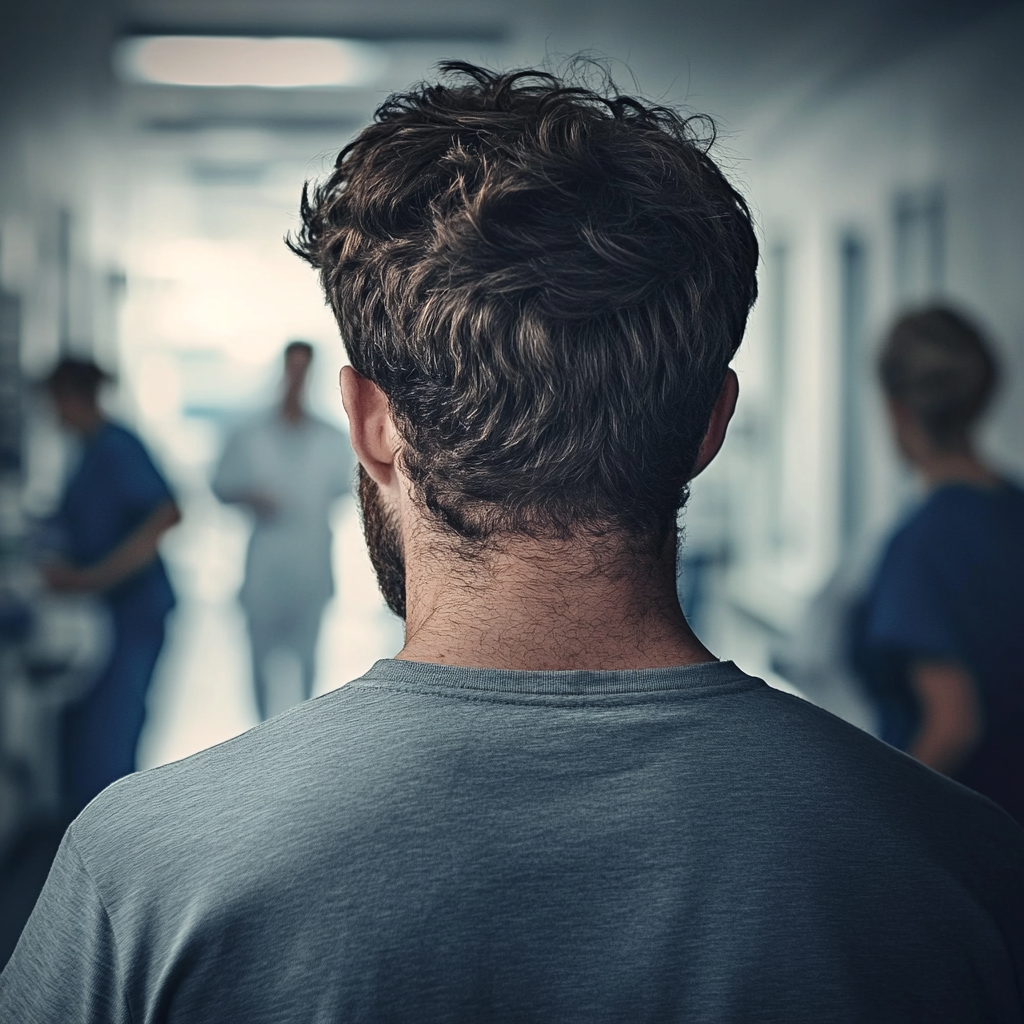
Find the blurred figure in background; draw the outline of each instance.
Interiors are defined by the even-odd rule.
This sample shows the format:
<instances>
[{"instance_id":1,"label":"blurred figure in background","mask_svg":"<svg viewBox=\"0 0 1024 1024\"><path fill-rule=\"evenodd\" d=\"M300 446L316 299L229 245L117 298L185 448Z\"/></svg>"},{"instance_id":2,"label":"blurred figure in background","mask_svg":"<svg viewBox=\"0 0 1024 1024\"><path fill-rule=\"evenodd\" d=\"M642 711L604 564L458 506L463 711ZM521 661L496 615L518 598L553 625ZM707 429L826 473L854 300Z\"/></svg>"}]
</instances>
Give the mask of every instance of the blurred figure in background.
<instances>
[{"instance_id":1,"label":"blurred figure in background","mask_svg":"<svg viewBox=\"0 0 1024 1024\"><path fill-rule=\"evenodd\" d=\"M240 600L246 614L251 645L253 677L258 714L262 721L312 695L315 675L315 655L323 611L332 594L330 510L335 501L350 490L352 459L347 436L339 429L310 414L303 401L314 348L305 341L291 341L284 352L284 394L280 404L245 425L229 438L213 478L213 490L220 500L247 508L255 517Z\"/></svg>"},{"instance_id":2,"label":"blurred figure in background","mask_svg":"<svg viewBox=\"0 0 1024 1024\"><path fill-rule=\"evenodd\" d=\"M999 372L990 348L978 330L957 313L940 307L904 315L892 328L881 354L880 374L899 451L922 478L928 496L890 540L867 598L857 661L879 710L882 737L935 769L992 798L1024 824L1024 492L985 463L974 448L974 428L994 392Z\"/></svg>"},{"instance_id":3,"label":"blurred figure in background","mask_svg":"<svg viewBox=\"0 0 1024 1024\"><path fill-rule=\"evenodd\" d=\"M165 618L176 603L169 579L157 549L160 537L181 518L173 494L140 440L124 427L108 420L98 404L99 389L109 376L91 361L63 358L47 379L47 388L60 422L82 439L81 457L66 486L56 518L65 558L43 568L50 588L96 593L109 608L113 635L109 661L93 687L67 712L63 730L63 751L70 812L76 814L108 784L135 770L135 752L144 721L146 695L164 640Z\"/></svg>"}]
</instances>

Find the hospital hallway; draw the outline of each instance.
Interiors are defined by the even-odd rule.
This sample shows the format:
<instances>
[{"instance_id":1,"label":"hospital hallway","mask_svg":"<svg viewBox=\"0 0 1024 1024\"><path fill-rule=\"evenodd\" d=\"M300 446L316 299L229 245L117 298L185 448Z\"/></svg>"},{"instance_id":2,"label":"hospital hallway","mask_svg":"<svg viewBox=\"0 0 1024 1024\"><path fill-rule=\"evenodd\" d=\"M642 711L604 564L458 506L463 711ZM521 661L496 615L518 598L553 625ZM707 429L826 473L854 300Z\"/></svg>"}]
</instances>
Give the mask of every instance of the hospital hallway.
<instances>
[{"instance_id":1,"label":"hospital hallway","mask_svg":"<svg viewBox=\"0 0 1024 1024\"><path fill-rule=\"evenodd\" d=\"M761 245L758 300L736 362L742 397L721 456L696 483L680 522L679 597L698 636L717 655L874 733L878 718L847 660L846 614L863 593L885 539L921 495L893 445L875 367L883 334L898 313L934 302L951 304L985 325L1006 379L981 437L986 456L1010 478L1024 480L1024 8L1022 0L764 0L640 0L627 5L585 0L5 0L0 18L0 742L0 968L9 953L64 826L59 735L63 711L86 690L109 652L111 627L97 599L48 591L38 570L53 541L47 531L81 453L55 417L42 382L62 358L92 361L115 379L100 393L105 412L138 435L177 502L182 518L159 542L177 600L149 692L136 766L154 768L234 737L258 723L241 590L255 511L218 500L210 484L228 439L281 401L284 346L297 339L313 346L305 402L318 421L346 431L337 380L346 353L314 272L287 248L305 182L319 180L388 94L430 76L440 60L454 58L495 67L565 67L573 54L596 62L575 72L598 81L607 69L621 88L716 118L716 156L752 206ZM352 486L329 507L335 593L327 605L317 647L314 695L336 689L402 648L402 626L381 599L365 547ZM284 671L274 710L299 701L300 685Z\"/></svg>"}]
</instances>

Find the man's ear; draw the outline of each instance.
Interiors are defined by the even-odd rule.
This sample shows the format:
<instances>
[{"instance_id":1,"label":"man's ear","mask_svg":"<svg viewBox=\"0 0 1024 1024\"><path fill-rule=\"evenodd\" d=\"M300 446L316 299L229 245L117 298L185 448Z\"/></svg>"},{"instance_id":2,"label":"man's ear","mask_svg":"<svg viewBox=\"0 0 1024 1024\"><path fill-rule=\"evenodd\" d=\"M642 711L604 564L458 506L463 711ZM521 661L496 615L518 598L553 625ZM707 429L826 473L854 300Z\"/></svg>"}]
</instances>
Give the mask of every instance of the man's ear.
<instances>
[{"instance_id":1,"label":"man's ear","mask_svg":"<svg viewBox=\"0 0 1024 1024\"><path fill-rule=\"evenodd\" d=\"M385 490L395 485L397 477L396 460L401 445L399 435L391 416L388 399L379 387L349 366L342 366L339 380L343 403L349 422L350 441L357 458L370 477Z\"/></svg>"},{"instance_id":2,"label":"man's ear","mask_svg":"<svg viewBox=\"0 0 1024 1024\"><path fill-rule=\"evenodd\" d=\"M693 470L692 477L699 475L714 459L723 445L728 427L736 408L739 390L738 376L730 367L726 374L720 393L716 402Z\"/></svg>"},{"instance_id":3,"label":"man's ear","mask_svg":"<svg viewBox=\"0 0 1024 1024\"><path fill-rule=\"evenodd\" d=\"M894 398L887 398L887 406L895 442L899 452L913 465L918 466L934 452L933 444L919 417L906 403Z\"/></svg>"},{"instance_id":4,"label":"man's ear","mask_svg":"<svg viewBox=\"0 0 1024 1024\"><path fill-rule=\"evenodd\" d=\"M886 398L886 404L891 421L897 428L905 430L918 424L917 418L908 406L903 402L898 399L892 398Z\"/></svg>"}]
</instances>

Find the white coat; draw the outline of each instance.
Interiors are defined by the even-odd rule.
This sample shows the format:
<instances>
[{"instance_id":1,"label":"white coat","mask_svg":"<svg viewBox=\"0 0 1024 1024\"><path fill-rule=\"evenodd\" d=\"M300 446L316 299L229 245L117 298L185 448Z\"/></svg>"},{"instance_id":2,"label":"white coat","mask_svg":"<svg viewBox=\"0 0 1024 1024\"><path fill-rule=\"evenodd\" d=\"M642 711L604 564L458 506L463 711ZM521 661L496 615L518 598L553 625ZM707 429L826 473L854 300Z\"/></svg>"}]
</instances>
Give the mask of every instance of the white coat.
<instances>
[{"instance_id":1,"label":"white coat","mask_svg":"<svg viewBox=\"0 0 1024 1024\"><path fill-rule=\"evenodd\" d=\"M297 424L287 422L276 408L248 422L229 437L211 483L215 494L223 501L232 502L253 493L263 495L273 504L273 514L257 517L249 543L244 581L240 594L240 602L252 619L269 621L303 606L313 612L326 604L332 594L330 509L334 502L351 489L354 459L347 436L342 430L308 414Z\"/></svg>"}]
</instances>

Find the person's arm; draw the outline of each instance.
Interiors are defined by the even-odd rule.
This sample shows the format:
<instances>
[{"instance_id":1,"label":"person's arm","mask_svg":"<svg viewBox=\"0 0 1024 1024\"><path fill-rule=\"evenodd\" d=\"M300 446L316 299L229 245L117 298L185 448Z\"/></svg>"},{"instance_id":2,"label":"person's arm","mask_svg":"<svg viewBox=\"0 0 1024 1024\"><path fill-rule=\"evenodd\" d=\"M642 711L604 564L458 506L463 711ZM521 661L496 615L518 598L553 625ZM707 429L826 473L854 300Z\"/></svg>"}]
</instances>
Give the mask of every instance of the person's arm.
<instances>
[{"instance_id":1,"label":"person's arm","mask_svg":"<svg viewBox=\"0 0 1024 1024\"><path fill-rule=\"evenodd\" d=\"M258 521L266 521L274 518L278 510L278 501L262 484L262 475L254 472L251 432L240 431L230 437L218 462L211 479L211 488L214 494L222 503L242 506L252 512Z\"/></svg>"},{"instance_id":2,"label":"person's arm","mask_svg":"<svg viewBox=\"0 0 1024 1024\"><path fill-rule=\"evenodd\" d=\"M258 520L265 521L271 519L276 515L278 508L277 503L272 496L265 492L259 491L233 492L217 493L218 498L224 503L240 505L250 510Z\"/></svg>"},{"instance_id":3,"label":"person's arm","mask_svg":"<svg viewBox=\"0 0 1024 1024\"><path fill-rule=\"evenodd\" d=\"M984 726L975 683L970 673L956 663L941 661L918 661L911 664L910 681L922 712L921 724L908 750L913 757L939 772L949 775L962 765L981 739Z\"/></svg>"},{"instance_id":4,"label":"person's arm","mask_svg":"<svg viewBox=\"0 0 1024 1024\"><path fill-rule=\"evenodd\" d=\"M126 999L125 972L131 967L120 959L111 920L69 832L65 836L45 884L8 964L0 977L0 1020L7 1022L59 1022L63 1024L89 1024L100 1021L110 1024L131 1024L133 1017Z\"/></svg>"},{"instance_id":5,"label":"person's arm","mask_svg":"<svg viewBox=\"0 0 1024 1024\"><path fill-rule=\"evenodd\" d=\"M104 558L92 566L81 568L60 563L43 568L43 574L52 589L94 592L103 592L111 589L148 564L156 557L159 540L165 532L180 521L181 515L176 503L172 500L160 504L134 532Z\"/></svg>"}]
</instances>

